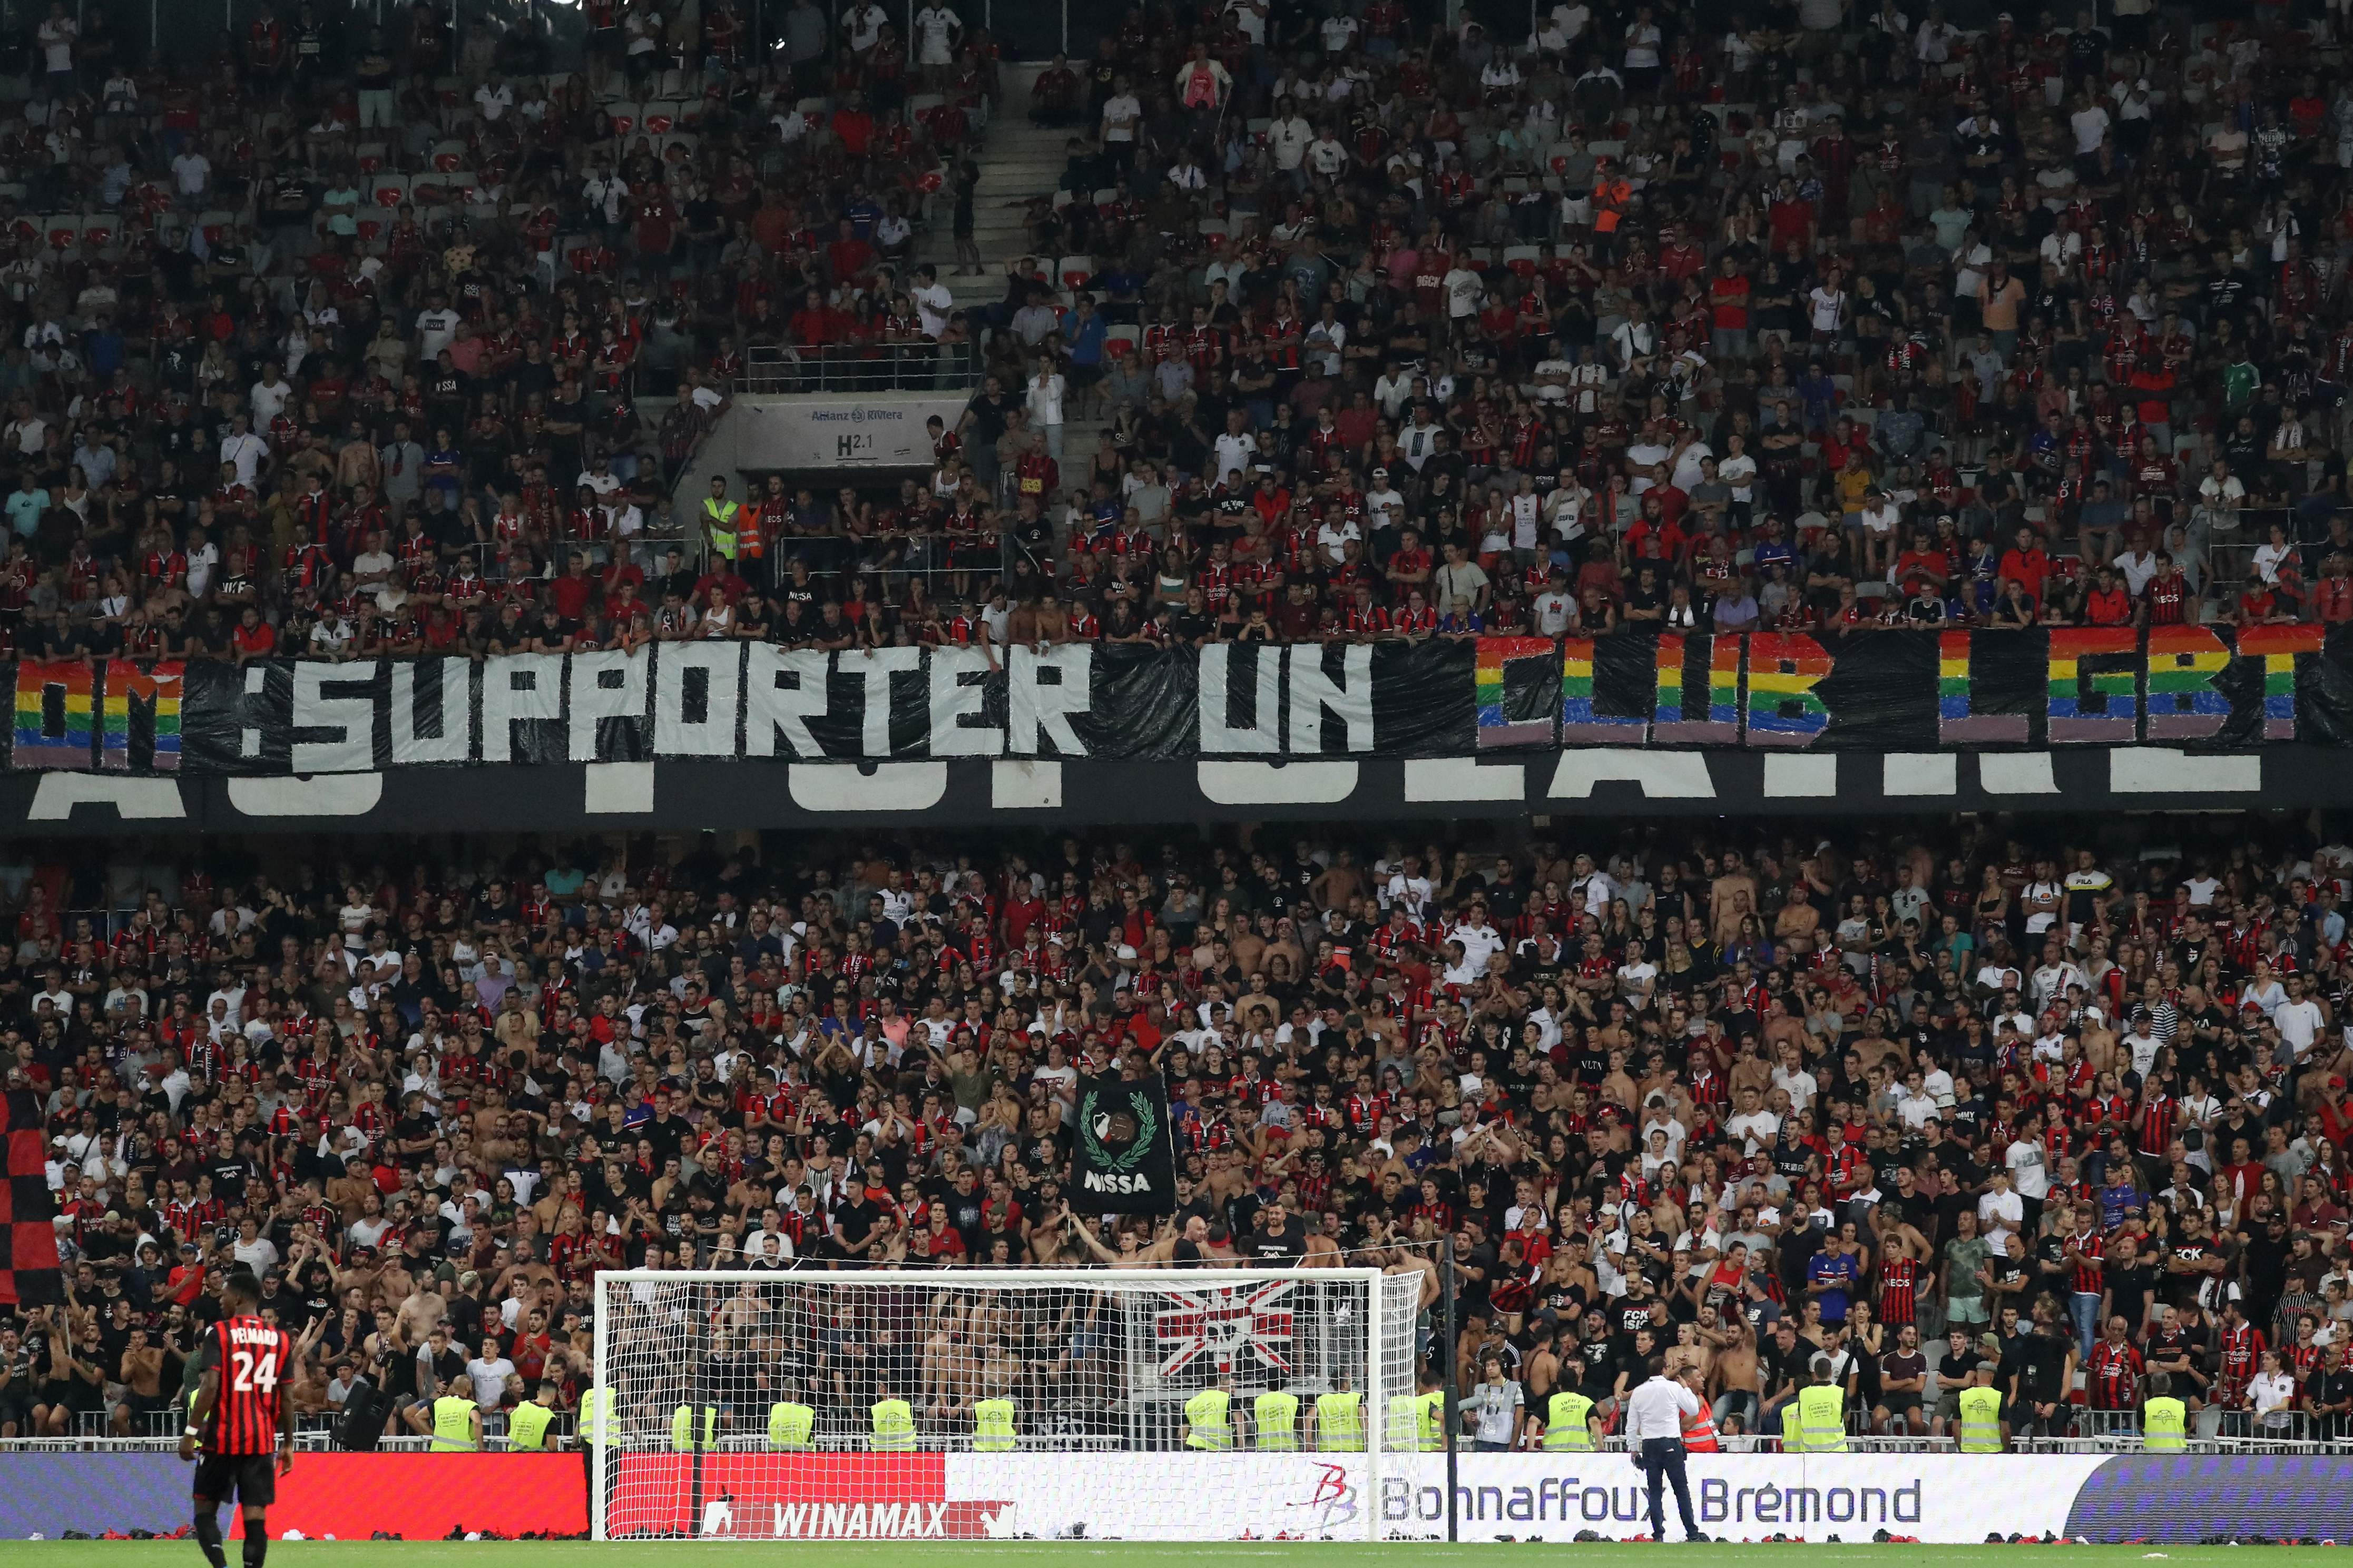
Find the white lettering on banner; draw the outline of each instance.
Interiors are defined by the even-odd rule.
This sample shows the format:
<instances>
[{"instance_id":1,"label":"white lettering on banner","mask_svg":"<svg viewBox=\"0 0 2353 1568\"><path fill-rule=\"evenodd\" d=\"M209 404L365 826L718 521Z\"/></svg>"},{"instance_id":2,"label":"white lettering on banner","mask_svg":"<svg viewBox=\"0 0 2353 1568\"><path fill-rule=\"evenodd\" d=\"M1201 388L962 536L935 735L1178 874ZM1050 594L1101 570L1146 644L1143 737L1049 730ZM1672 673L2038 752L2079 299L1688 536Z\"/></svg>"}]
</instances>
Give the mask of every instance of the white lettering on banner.
<instances>
[{"instance_id":1,"label":"white lettering on banner","mask_svg":"<svg viewBox=\"0 0 2353 1568\"><path fill-rule=\"evenodd\" d=\"M1040 649L1019 644L1009 650L1008 660L1008 712L1011 749L1019 755L1040 753L1042 738L1050 742L1055 752L1064 757L1084 757L1089 753L1071 722L1072 715L1086 715L1092 709L1092 647L1082 643L1069 643Z\"/></svg>"},{"instance_id":2,"label":"white lettering on banner","mask_svg":"<svg viewBox=\"0 0 2353 1568\"><path fill-rule=\"evenodd\" d=\"M1374 747L1374 716L1371 646L1353 643L1342 647L1342 676L1336 684L1324 671L1324 648L1308 644L1288 649L1291 694L1289 750L1294 754L1321 755L1322 717L1327 710L1344 720L1346 752L1370 752Z\"/></svg>"},{"instance_id":3,"label":"white lettering on banner","mask_svg":"<svg viewBox=\"0 0 2353 1568\"><path fill-rule=\"evenodd\" d=\"M430 736L419 733L416 689L417 674L423 665L414 661L396 661L392 668L390 706L392 761L398 764L461 763L470 759L472 749L473 662L464 658L441 658L440 700L438 732Z\"/></svg>"},{"instance_id":4,"label":"white lettering on banner","mask_svg":"<svg viewBox=\"0 0 2353 1568\"><path fill-rule=\"evenodd\" d=\"M1651 752L1625 748L1596 748L1563 752L1547 793L1554 798L1590 798L1598 783L1615 781L1634 782L1646 798L1714 798L1717 793L1704 754L1693 752Z\"/></svg>"},{"instance_id":5,"label":"white lettering on banner","mask_svg":"<svg viewBox=\"0 0 2353 1568\"><path fill-rule=\"evenodd\" d=\"M828 714L828 674L830 655L818 650L786 650L766 643L748 644L745 690L744 754L753 757L776 756L776 738L782 732L793 755L808 759L825 755L807 721Z\"/></svg>"},{"instance_id":6,"label":"white lettering on banner","mask_svg":"<svg viewBox=\"0 0 2353 1568\"><path fill-rule=\"evenodd\" d=\"M374 769L373 732L375 704L367 695L328 697L326 687L364 684L375 679L379 668L375 663L334 664L302 661L293 666L290 725L293 735L308 731L332 731L332 740L294 740L290 748L290 763L296 773L358 773Z\"/></svg>"},{"instance_id":7,"label":"white lettering on banner","mask_svg":"<svg viewBox=\"0 0 2353 1568\"><path fill-rule=\"evenodd\" d=\"M583 810L586 815L645 815L654 809L656 781L655 764L649 762L591 763L584 767Z\"/></svg>"},{"instance_id":8,"label":"white lettering on banner","mask_svg":"<svg viewBox=\"0 0 2353 1568\"><path fill-rule=\"evenodd\" d=\"M1474 757L1409 759L1404 763L1403 794L1407 803L1422 804L1519 801L1525 794L1526 766L1518 761L1488 764Z\"/></svg>"},{"instance_id":9,"label":"white lettering on banner","mask_svg":"<svg viewBox=\"0 0 2353 1568\"><path fill-rule=\"evenodd\" d=\"M2262 789L2261 757L2251 755L2201 755L2165 747L2137 746L2113 750L2110 753L2110 787L2113 793L2161 794L2254 793Z\"/></svg>"},{"instance_id":10,"label":"white lettering on banner","mask_svg":"<svg viewBox=\"0 0 2353 1568\"><path fill-rule=\"evenodd\" d=\"M787 792L796 805L810 812L910 812L929 809L945 796L949 768L945 763L909 762L874 764L870 772L856 763L793 763L787 770Z\"/></svg>"},{"instance_id":11,"label":"white lettering on banner","mask_svg":"<svg viewBox=\"0 0 2353 1568\"><path fill-rule=\"evenodd\" d=\"M1360 765L1353 761L1295 762L1281 765L1263 763L1204 761L1196 764L1197 784L1204 796L1214 803L1231 805L1333 805L1348 799L1356 790Z\"/></svg>"},{"instance_id":12,"label":"white lettering on banner","mask_svg":"<svg viewBox=\"0 0 2353 1568\"><path fill-rule=\"evenodd\" d=\"M235 777L227 781L227 802L242 816L281 818L359 816L375 810L382 799L385 775L380 772L290 776Z\"/></svg>"},{"instance_id":13,"label":"white lettering on banner","mask_svg":"<svg viewBox=\"0 0 2353 1568\"><path fill-rule=\"evenodd\" d=\"M1834 754L1816 754L1769 752L1764 758L1763 794L1768 798L1817 798L1836 796L1838 759Z\"/></svg>"},{"instance_id":14,"label":"white lettering on banner","mask_svg":"<svg viewBox=\"0 0 2353 1568\"><path fill-rule=\"evenodd\" d=\"M1280 700L1284 648L1265 644L1248 645L1254 682L1252 719L1245 725L1229 721L1232 709L1231 665L1240 645L1217 643L1201 647L1198 665L1199 750L1208 753L1275 754L1282 751Z\"/></svg>"},{"instance_id":15,"label":"white lettering on banner","mask_svg":"<svg viewBox=\"0 0 2353 1568\"><path fill-rule=\"evenodd\" d=\"M1978 752L1978 777L1981 787L1988 793L2006 795L2060 794L2054 776L2051 752Z\"/></svg>"},{"instance_id":16,"label":"white lettering on banner","mask_svg":"<svg viewBox=\"0 0 2353 1568\"><path fill-rule=\"evenodd\" d=\"M1883 759L1883 789L1890 796L1951 796L1958 792L1957 753L1887 753Z\"/></svg>"},{"instance_id":17,"label":"white lettering on banner","mask_svg":"<svg viewBox=\"0 0 2353 1568\"><path fill-rule=\"evenodd\" d=\"M565 658L555 654L519 654L486 660L483 702L482 761L501 763L512 760L513 722L525 720L560 720L563 711Z\"/></svg>"},{"instance_id":18,"label":"white lettering on banner","mask_svg":"<svg viewBox=\"0 0 2353 1568\"><path fill-rule=\"evenodd\" d=\"M860 676L863 683L863 719L861 737L864 756L879 760L892 756L891 719L891 676L914 673L922 668L923 649L913 647L893 647L865 650L836 664L839 669Z\"/></svg>"},{"instance_id":19,"label":"white lettering on banner","mask_svg":"<svg viewBox=\"0 0 2353 1568\"><path fill-rule=\"evenodd\" d=\"M1005 751L1005 731L996 726L965 724L965 720L981 716L984 696L981 682L991 668L986 650L978 647L959 646L934 648L929 658L929 699L930 752L934 757L993 757Z\"/></svg>"},{"instance_id":20,"label":"white lettering on banner","mask_svg":"<svg viewBox=\"0 0 2353 1568\"><path fill-rule=\"evenodd\" d=\"M631 650L599 650L572 655L569 666L568 755L573 762L592 763L600 759L598 733L602 719L641 720L647 710L649 649L641 647Z\"/></svg>"},{"instance_id":21,"label":"white lettering on banner","mask_svg":"<svg viewBox=\"0 0 2353 1568\"><path fill-rule=\"evenodd\" d=\"M948 1537L948 1503L912 1501L874 1503L849 1502L777 1503L773 1506L773 1534L781 1539L922 1538L940 1539Z\"/></svg>"},{"instance_id":22,"label":"white lettering on banner","mask_svg":"<svg viewBox=\"0 0 2353 1568\"><path fill-rule=\"evenodd\" d=\"M79 805L111 805L120 819L183 819L187 814L178 781L168 777L133 777L54 771L42 773L26 818L29 821L68 821ZM237 783L253 781L231 780L232 792Z\"/></svg>"},{"instance_id":23,"label":"white lettering on banner","mask_svg":"<svg viewBox=\"0 0 2353 1568\"><path fill-rule=\"evenodd\" d=\"M243 687L244 694L248 704L265 695L269 668L265 665L256 662L246 668ZM247 725L240 729L239 753L244 758L257 758L262 753L264 732L259 726Z\"/></svg>"},{"instance_id":24,"label":"white lettering on banner","mask_svg":"<svg viewBox=\"0 0 2353 1568\"><path fill-rule=\"evenodd\" d=\"M365 772L383 764L379 736L388 736L391 765L564 761L584 763L660 759L785 757L800 761L1028 757L1077 759L1095 753L1083 726L1125 716L1096 710L1096 650L1083 644L1006 648L1000 670L976 647L897 647L833 653L769 645L691 642L638 648L438 659L438 701L425 660L297 661L247 668L247 711L267 714L273 679L290 683L280 718L241 724L237 750L254 762L282 757L293 772ZM1198 738L1187 758L1368 755L1379 744L1372 647L1216 644L1199 650L1195 668ZM1154 712L1152 731L1179 744L1178 714ZM1334 773L1312 798L1328 802L1345 775ZM550 727L517 740L519 721ZM1279 785L1281 801L1311 774ZM1158 689L1181 690L1170 671Z\"/></svg>"},{"instance_id":25,"label":"white lettering on banner","mask_svg":"<svg viewBox=\"0 0 2353 1568\"><path fill-rule=\"evenodd\" d=\"M743 689L744 647L733 643L681 642L663 646L657 657L654 714L656 754L675 756L733 757L737 753L737 721ZM704 717L698 721L687 718L690 677L698 671L703 675Z\"/></svg>"},{"instance_id":26,"label":"white lettering on banner","mask_svg":"<svg viewBox=\"0 0 2353 1568\"><path fill-rule=\"evenodd\" d=\"M1063 805L1062 763L1059 762L1016 759L992 762L990 805L994 810L1059 809Z\"/></svg>"}]
</instances>

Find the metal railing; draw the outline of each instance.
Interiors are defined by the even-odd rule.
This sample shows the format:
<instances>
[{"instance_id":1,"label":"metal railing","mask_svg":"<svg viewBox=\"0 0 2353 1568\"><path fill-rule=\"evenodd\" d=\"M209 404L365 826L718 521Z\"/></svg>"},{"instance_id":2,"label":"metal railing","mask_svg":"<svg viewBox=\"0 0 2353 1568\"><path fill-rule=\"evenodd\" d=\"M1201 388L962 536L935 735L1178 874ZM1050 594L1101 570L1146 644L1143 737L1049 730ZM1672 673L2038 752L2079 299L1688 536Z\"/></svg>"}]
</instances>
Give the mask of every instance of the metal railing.
<instances>
[{"instance_id":1,"label":"metal railing","mask_svg":"<svg viewBox=\"0 0 2353 1568\"><path fill-rule=\"evenodd\" d=\"M754 346L745 352L744 371L735 383L740 391L762 394L867 393L888 391L959 391L978 385L980 375L979 349L971 342L944 344L926 342L848 345Z\"/></svg>"}]
</instances>

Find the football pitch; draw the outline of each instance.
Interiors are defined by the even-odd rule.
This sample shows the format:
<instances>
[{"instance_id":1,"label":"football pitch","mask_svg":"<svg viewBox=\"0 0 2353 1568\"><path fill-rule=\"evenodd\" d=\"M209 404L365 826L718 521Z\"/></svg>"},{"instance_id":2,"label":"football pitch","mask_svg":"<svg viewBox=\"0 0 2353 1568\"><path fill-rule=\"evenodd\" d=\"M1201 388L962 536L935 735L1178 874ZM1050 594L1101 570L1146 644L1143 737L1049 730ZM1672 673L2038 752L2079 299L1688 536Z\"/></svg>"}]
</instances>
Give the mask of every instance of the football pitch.
<instances>
[{"instance_id":1,"label":"football pitch","mask_svg":"<svg viewBox=\"0 0 2353 1568\"><path fill-rule=\"evenodd\" d=\"M2081 1568L2125 1568L2158 1561L2174 1568L2316 1568L2323 1563L2353 1563L2353 1557L2329 1547L2082 1546L1762 1543L1652 1544L1546 1542L1363 1543L1243 1542L1224 1544L1110 1542L670 1543L640 1549L581 1542L273 1542L269 1556L275 1568L610 1568L624 1552L638 1565L674 1563L703 1568L796 1568L815 1559L855 1568L918 1564L923 1568L1045 1568L1099 1562L1134 1568L1197 1567L1204 1562L1289 1559L1305 1568L1366 1568L1377 1560L1391 1564L1560 1555L1611 1567L1662 1559L1716 1568L1880 1563L1892 1568L1980 1568L1989 1563L2033 1563L2047 1554ZM8 1542L5 1551L9 1568L190 1568L203 1562L193 1541L172 1542ZM239 1563L237 1543L229 1543L230 1568Z\"/></svg>"}]
</instances>

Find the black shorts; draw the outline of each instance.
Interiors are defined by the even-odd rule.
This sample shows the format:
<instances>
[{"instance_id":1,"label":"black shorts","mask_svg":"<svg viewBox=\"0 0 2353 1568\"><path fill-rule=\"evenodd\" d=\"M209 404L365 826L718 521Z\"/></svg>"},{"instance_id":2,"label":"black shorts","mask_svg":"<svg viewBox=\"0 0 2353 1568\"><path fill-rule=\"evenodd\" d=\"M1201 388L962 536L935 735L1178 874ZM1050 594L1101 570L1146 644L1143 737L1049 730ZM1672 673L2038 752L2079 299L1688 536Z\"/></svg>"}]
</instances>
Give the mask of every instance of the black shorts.
<instances>
[{"instance_id":1,"label":"black shorts","mask_svg":"<svg viewBox=\"0 0 2353 1568\"><path fill-rule=\"evenodd\" d=\"M228 1500L233 1493L237 1500L247 1507L267 1507L275 1501L275 1458L273 1455L226 1455L204 1454L197 1459L193 1486L194 1498L216 1504Z\"/></svg>"}]
</instances>

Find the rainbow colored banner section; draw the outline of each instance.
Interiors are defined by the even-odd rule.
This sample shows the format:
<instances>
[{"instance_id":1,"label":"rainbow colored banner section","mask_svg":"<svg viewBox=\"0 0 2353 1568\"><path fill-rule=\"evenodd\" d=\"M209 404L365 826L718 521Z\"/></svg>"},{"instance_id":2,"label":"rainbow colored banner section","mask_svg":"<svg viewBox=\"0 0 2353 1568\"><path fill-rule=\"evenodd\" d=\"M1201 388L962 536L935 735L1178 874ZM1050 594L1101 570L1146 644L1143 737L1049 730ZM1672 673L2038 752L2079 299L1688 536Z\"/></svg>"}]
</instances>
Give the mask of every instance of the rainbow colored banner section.
<instances>
[{"instance_id":1,"label":"rainbow colored banner section","mask_svg":"<svg viewBox=\"0 0 2353 1568\"><path fill-rule=\"evenodd\" d=\"M1530 744L1788 747L1899 750L2042 744L2129 744L2145 741L2353 744L2353 687L2320 626L2285 625L2247 627L2066 628L2021 632L1689 635L1480 639L1476 658L1478 745L1488 750ZM1557 698L1543 670L1557 662Z\"/></svg>"},{"instance_id":2,"label":"rainbow colored banner section","mask_svg":"<svg viewBox=\"0 0 2353 1568\"><path fill-rule=\"evenodd\" d=\"M181 762L185 668L179 661L140 662L129 660L27 660L16 663L12 763L15 768L175 772Z\"/></svg>"}]
</instances>

